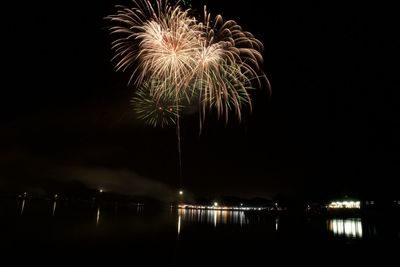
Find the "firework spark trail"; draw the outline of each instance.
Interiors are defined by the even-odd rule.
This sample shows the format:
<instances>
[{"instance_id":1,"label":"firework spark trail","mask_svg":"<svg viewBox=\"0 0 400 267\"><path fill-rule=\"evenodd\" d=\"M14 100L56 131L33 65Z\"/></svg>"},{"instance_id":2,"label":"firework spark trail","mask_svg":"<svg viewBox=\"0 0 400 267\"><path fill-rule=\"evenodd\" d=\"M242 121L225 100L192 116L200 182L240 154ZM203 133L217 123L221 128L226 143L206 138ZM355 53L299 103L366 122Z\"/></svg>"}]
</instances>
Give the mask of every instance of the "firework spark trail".
<instances>
[{"instance_id":1,"label":"firework spark trail","mask_svg":"<svg viewBox=\"0 0 400 267\"><path fill-rule=\"evenodd\" d=\"M182 163L182 159L181 142L180 123L180 117L179 112L177 112L176 119L176 128L177 140L178 154L179 172L180 188L184 187L183 186L183 178ZM179 107L179 103L177 100L176 102L176 107L177 111Z\"/></svg>"},{"instance_id":2,"label":"firework spark trail","mask_svg":"<svg viewBox=\"0 0 400 267\"><path fill-rule=\"evenodd\" d=\"M183 106L180 102L180 98L176 96L176 102L172 103L170 98L161 98L160 100L156 101L152 94L152 88L157 87L157 81L151 81L143 84L143 86L136 90L134 96L131 100L133 107L133 109L140 120L144 121L144 123L155 127L157 126L164 127L172 124L176 125L177 144L178 154L178 160L180 187L182 188L183 184L182 163L181 138L180 131L180 118L179 111L182 110Z\"/></svg>"}]
</instances>

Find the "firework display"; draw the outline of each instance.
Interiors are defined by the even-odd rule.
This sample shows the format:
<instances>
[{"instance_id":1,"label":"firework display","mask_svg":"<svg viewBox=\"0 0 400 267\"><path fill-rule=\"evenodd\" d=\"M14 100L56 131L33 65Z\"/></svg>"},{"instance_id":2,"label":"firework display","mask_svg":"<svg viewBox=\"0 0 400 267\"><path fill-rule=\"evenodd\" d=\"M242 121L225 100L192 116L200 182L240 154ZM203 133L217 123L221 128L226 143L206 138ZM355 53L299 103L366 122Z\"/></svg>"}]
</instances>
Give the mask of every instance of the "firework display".
<instances>
[{"instance_id":1,"label":"firework display","mask_svg":"<svg viewBox=\"0 0 400 267\"><path fill-rule=\"evenodd\" d=\"M251 109L251 98L250 91L255 88L262 87L265 82L268 86L268 81L261 68L263 44L250 33L242 30L241 26L232 20L224 21L221 15L212 16L205 7L202 16L196 16L190 9L186 8L187 3L171 3L167 0L159 0L153 1L139 0L134 2L132 7L119 6L116 14L107 17L112 25L110 30L115 39L112 44L112 48L115 54L113 59L116 71L130 71L130 82L138 88L132 101L135 110L140 118L148 124L155 126L163 126L175 123L179 117L182 98L192 105L198 105L200 125L204 122L205 113L214 111L218 116L228 121L229 114L233 113L240 122L242 115L242 109L246 107Z\"/></svg>"},{"instance_id":2,"label":"firework display","mask_svg":"<svg viewBox=\"0 0 400 267\"><path fill-rule=\"evenodd\" d=\"M156 101L154 97L151 89L156 87L155 81L153 81L144 83L137 91L136 89L134 96L131 100L132 105L135 112L140 120L144 121L145 124L153 126L158 126L163 127L176 124L176 120L178 113L182 107L181 103L177 106L176 102L171 101L171 98L162 98Z\"/></svg>"}]
</instances>

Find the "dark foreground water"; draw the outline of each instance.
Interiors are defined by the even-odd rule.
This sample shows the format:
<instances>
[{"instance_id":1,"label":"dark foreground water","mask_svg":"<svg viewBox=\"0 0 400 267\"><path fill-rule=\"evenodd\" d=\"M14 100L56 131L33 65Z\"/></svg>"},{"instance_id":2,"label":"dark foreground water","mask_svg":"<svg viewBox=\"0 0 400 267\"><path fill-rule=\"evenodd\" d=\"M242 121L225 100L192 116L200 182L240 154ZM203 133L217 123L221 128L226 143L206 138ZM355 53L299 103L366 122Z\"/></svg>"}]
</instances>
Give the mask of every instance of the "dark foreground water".
<instances>
[{"instance_id":1,"label":"dark foreground water","mask_svg":"<svg viewBox=\"0 0 400 267\"><path fill-rule=\"evenodd\" d=\"M152 210L146 207L122 207L117 204L105 207L89 204L84 207L70 205L66 203L23 201L1 202L0 227L0 266L400 266L400 224L396 216L379 216L372 218L328 218L284 215L271 216L264 213L256 214L249 214L239 211L201 211L169 209Z\"/></svg>"}]
</instances>

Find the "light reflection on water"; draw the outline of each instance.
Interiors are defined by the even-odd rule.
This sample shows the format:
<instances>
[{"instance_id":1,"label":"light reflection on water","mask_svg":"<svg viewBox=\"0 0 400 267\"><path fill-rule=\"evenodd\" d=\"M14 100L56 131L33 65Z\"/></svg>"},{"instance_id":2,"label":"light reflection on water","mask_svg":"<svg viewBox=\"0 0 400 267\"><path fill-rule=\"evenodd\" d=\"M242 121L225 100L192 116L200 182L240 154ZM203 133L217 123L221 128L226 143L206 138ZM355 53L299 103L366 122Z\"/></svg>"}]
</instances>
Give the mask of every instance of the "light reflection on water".
<instances>
[{"instance_id":1,"label":"light reflection on water","mask_svg":"<svg viewBox=\"0 0 400 267\"><path fill-rule=\"evenodd\" d=\"M178 238L179 238L181 226L181 215L178 216L178 221L177 228Z\"/></svg>"},{"instance_id":2,"label":"light reflection on water","mask_svg":"<svg viewBox=\"0 0 400 267\"><path fill-rule=\"evenodd\" d=\"M55 214L55 213L57 202L56 200L53 201L52 216L56 215Z\"/></svg>"},{"instance_id":3,"label":"light reflection on water","mask_svg":"<svg viewBox=\"0 0 400 267\"><path fill-rule=\"evenodd\" d=\"M179 209L177 221L178 229L178 236L182 230L182 225L186 223L211 225L216 228L220 225L225 225L229 224L234 225L243 225L260 224L260 219L262 215L255 217L259 219L256 219L248 216L242 211L218 210L209 210L183 209ZM337 237L343 237L351 239L363 239L363 226L361 218L334 218L326 220L326 230L332 233ZM261 225L265 225L265 227L273 229L275 232L280 231L281 218L277 216L277 217L266 220L261 220ZM368 225L367 223L364 235L370 236L376 236L376 230L374 225ZM324 221L320 222L324 224Z\"/></svg>"},{"instance_id":4,"label":"light reflection on water","mask_svg":"<svg viewBox=\"0 0 400 267\"><path fill-rule=\"evenodd\" d=\"M290 216L272 214L266 212L254 213L249 213L238 210L194 209L177 209L172 222L175 226L174 232L179 236L185 231L186 226L193 225L207 225L225 232L224 227L218 227L224 225L234 225L238 227L247 226L243 229L258 229L258 231L265 231L271 234L274 232L278 233L283 233L298 225L291 220ZM392 226L386 229L382 229L381 225L375 221L368 218L333 218L329 219L323 218L308 218L307 225L320 225L317 227L311 227L310 234L321 226L324 232L330 232L335 238L362 239L366 239L375 238L390 231L390 235L400 239L400 233L397 227ZM38 210L38 205L31 205L32 201L21 198L17 200L17 214L29 221L31 217L39 218L35 215ZM90 219L95 221L94 225L98 226L104 223L109 223L102 216L107 213L107 209L99 205L91 211L94 216ZM42 213L55 217L63 216L63 210L60 205L59 200L54 200L51 202L46 202L47 208L51 208L51 212ZM129 212L136 213L135 219L145 220L144 205L139 205ZM171 216L175 209L170 208ZM302 227L300 231L305 231ZM394 222L390 225L396 225Z\"/></svg>"},{"instance_id":5,"label":"light reflection on water","mask_svg":"<svg viewBox=\"0 0 400 267\"><path fill-rule=\"evenodd\" d=\"M134 257L134 261L142 259L147 262L137 266L184 266L194 260L200 266L209 266L210 259L198 253L206 248L218 257L215 266L259 266L261 260L265 263L274 258L281 264L281 257L275 257L275 252L297 253L299 245L306 245L312 248L321 248L323 259L331 256L331 246L336 249L342 242L333 242L337 239L344 240L352 248L366 248L358 244L380 244L371 241L379 242L388 238L399 243L399 226L398 220L391 221L387 219L378 218L326 219L326 217L300 217L288 216L284 213L250 212L223 210L208 210L174 209L154 212L131 204L125 210L123 205L118 206L118 213L114 212L115 204L91 206L89 202L84 210L71 204L66 206L62 200L35 202L30 199L25 200L20 198L15 207L15 199L5 203L9 206L2 218L4 225L0 228L3 247L9 247L11 243L21 244L21 254L24 255L33 248L44 249L36 244L49 244L56 249L59 256L76 261L83 255L82 251L90 251L83 260L94 263L90 266L102 266L110 261L108 266L125 265L119 264L118 259L132 261L132 250L140 257ZM319 266L317 257L307 257L297 265L306 265ZM169 265L168 259L176 257L176 264ZM363 256L364 251L358 251L357 256ZM116 246L117 254L111 253ZM292 245L286 245L293 239ZM69 249L62 252L65 246ZM99 248L103 253L98 253ZM127 254L126 258L120 257ZM6 205L0 205L1 209ZM20 240L24 242L15 243Z\"/></svg>"},{"instance_id":6,"label":"light reflection on water","mask_svg":"<svg viewBox=\"0 0 400 267\"><path fill-rule=\"evenodd\" d=\"M350 238L355 238L359 239L363 237L363 232L361 219L359 218L350 218L346 219L334 219L328 220L328 229L335 235L340 236L344 236Z\"/></svg>"},{"instance_id":7,"label":"light reflection on water","mask_svg":"<svg viewBox=\"0 0 400 267\"><path fill-rule=\"evenodd\" d=\"M182 219L182 222L187 222L213 225L215 227L220 224L238 224L241 226L244 224L248 224L248 220L246 220L246 217L243 211L219 210L208 210L182 209L178 209L179 226Z\"/></svg>"},{"instance_id":8,"label":"light reflection on water","mask_svg":"<svg viewBox=\"0 0 400 267\"><path fill-rule=\"evenodd\" d=\"M99 223L100 217L100 207L98 207L96 217L96 227Z\"/></svg>"},{"instance_id":9,"label":"light reflection on water","mask_svg":"<svg viewBox=\"0 0 400 267\"><path fill-rule=\"evenodd\" d=\"M25 205L25 199L23 199L21 207L21 211L20 213L22 216L24 211Z\"/></svg>"}]
</instances>

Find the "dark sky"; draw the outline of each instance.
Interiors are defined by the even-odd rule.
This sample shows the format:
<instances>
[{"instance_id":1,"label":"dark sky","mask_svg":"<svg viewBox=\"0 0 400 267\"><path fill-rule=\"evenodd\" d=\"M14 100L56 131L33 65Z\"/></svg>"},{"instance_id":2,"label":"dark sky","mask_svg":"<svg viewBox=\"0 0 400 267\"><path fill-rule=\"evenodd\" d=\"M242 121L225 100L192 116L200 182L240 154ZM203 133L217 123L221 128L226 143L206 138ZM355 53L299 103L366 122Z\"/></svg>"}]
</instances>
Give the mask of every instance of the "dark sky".
<instances>
[{"instance_id":1,"label":"dark sky","mask_svg":"<svg viewBox=\"0 0 400 267\"><path fill-rule=\"evenodd\" d=\"M243 124L232 122L227 125L211 118L206 121L203 133L199 135L196 115L183 118L182 127L183 187L197 195L227 194L231 195L272 197L278 193L319 196L343 194L385 195L400 194L395 185L400 173L399 154L400 135L399 102L399 23L395 8L380 3L353 5L312 1L291 3L284 1L263 1L253 0L239 2L210 0L209 11L214 14L221 13L225 19L233 19L264 43L264 69L272 84L272 97L263 89L255 94L253 114L245 116ZM128 74L114 72L111 62L110 36L105 28L109 26L103 18L116 10L112 7L117 4L129 4L130 0L65 1L19 1L3 8L2 39L2 60L3 66L0 138L0 185L3 189L28 186L40 186L52 180L74 179L88 181L91 186L106 186L103 178L97 178L99 173L107 173L107 179L115 179L126 187L128 177L149 181L148 192L154 183L173 191L180 186L175 129L158 129L146 127L134 118L129 102L133 89L127 85Z\"/></svg>"}]
</instances>

